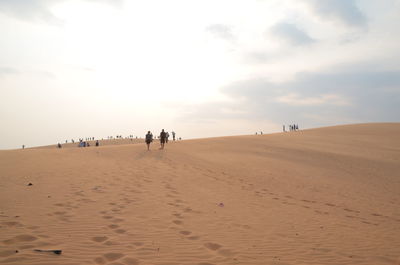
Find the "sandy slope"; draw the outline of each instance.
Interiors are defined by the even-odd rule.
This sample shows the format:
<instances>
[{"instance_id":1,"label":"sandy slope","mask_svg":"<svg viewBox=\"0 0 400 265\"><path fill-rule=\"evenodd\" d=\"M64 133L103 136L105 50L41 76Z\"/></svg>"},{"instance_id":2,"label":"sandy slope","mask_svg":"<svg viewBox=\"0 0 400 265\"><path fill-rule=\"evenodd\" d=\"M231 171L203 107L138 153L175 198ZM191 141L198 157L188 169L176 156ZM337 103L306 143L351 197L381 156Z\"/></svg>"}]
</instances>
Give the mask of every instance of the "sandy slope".
<instances>
[{"instance_id":1,"label":"sandy slope","mask_svg":"<svg viewBox=\"0 0 400 265\"><path fill-rule=\"evenodd\" d=\"M400 264L400 124L369 124L334 127L271 135L216 138L169 143L163 151L154 143L150 152L146 151L144 144L135 144L84 148L46 149L29 149L0 152L0 264L9 264L203 264ZM43 249L63 249L62 255L34 252L34 248Z\"/></svg>"}]
</instances>

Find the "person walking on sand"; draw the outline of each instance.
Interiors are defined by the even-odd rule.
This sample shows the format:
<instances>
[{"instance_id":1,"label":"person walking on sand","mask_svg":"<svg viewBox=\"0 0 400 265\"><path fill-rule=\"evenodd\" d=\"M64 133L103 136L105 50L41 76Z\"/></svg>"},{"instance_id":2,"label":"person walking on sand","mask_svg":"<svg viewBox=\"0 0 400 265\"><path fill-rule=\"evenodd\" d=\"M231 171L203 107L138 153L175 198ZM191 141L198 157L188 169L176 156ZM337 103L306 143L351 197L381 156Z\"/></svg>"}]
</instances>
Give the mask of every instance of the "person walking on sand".
<instances>
[{"instance_id":1,"label":"person walking on sand","mask_svg":"<svg viewBox=\"0 0 400 265\"><path fill-rule=\"evenodd\" d=\"M164 149L164 145L166 140L166 133L163 128L162 130L159 137L160 139L161 148L159 149Z\"/></svg>"},{"instance_id":2,"label":"person walking on sand","mask_svg":"<svg viewBox=\"0 0 400 265\"><path fill-rule=\"evenodd\" d=\"M173 141L175 141L175 133L176 132L172 131Z\"/></svg>"},{"instance_id":3,"label":"person walking on sand","mask_svg":"<svg viewBox=\"0 0 400 265\"><path fill-rule=\"evenodd\" d=\"M148 152L149 150L150 144L153 140L153 136L151 132L149 130L145 137L145 143L146 141Z\"/></svg>"}]
</instances>

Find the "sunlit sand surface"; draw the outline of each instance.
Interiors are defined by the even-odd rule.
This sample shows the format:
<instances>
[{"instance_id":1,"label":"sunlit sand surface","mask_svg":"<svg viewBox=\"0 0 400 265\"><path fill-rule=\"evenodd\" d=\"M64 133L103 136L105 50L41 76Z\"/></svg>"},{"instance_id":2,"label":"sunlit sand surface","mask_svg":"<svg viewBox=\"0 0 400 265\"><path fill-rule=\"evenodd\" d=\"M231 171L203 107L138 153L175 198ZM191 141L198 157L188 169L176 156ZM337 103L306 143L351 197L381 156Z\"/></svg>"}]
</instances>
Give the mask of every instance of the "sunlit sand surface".
<instances>
[{"instance_id":1,"label":"sunlit sand surface","mask_svg":"<svg viewBox=\"0 0 400 265\"><path fill-rule=\"evenodd\" d=\"M267 135L227 137L170 142L161 151L156 141L148 152L143 140L120 142L102 142L100 147L78 148L71 145L59 150L53 146L33 149L0 151L0 264L71 264L108 264L119 265L148 264L167 265L178 264L201 265L234 264L272 264L276 265L299 264L400 264L400 123L339 126ZM62 250L62 255L34 250Z\"/></svg>"}]
</instances>

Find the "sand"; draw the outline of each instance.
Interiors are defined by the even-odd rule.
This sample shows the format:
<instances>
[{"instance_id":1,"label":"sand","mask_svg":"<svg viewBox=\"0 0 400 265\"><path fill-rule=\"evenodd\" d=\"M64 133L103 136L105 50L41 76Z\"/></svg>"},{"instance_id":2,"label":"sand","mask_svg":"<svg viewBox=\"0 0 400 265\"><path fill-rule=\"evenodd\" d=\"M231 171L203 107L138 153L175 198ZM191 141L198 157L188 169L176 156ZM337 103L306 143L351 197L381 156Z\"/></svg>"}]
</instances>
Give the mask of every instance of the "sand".
<instances>
[{"instance_id":1,"label":"sand","mask_svg":"<svg viewBox=\"0 0 400 265\"><path fill-rule=\"evenodd\" d=\"M0 151L0 264L126 264L187 264L191 265L244 264L400 264L400 123L382 123L339 126L267 135L227 137L171 142L167 144L165 150L159 150L155 142L148 152L144 143L136 144L109 145L85 148L47 148ZM62 255L32 250L61 249Z\"/></svg>"}]
</instances>

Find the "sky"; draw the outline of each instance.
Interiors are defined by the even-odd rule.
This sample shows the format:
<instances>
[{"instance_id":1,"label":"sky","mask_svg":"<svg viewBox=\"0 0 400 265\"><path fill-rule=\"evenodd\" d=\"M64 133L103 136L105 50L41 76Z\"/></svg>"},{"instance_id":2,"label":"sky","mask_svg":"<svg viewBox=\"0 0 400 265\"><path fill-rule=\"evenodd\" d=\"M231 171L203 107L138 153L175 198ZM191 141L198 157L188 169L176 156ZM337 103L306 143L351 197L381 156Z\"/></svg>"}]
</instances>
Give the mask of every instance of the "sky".
<instances>
[{"instance_id":1,"label":"sky","mask_svg":"<svg viewBox=\"0 0 400 265\"><path fill-rule=\"evenodd\" d=\"M257 132L272 133L282 131L282 125L297 123L301 129L343 124L373 122L400 122L400 0L201 0L150 0L146 1L124 0L0 0L0 149L20 148L23 144L28 147L58 143L86 137L105 138L118 135L143 137L149 129L157 135L162 128L184 139L249 134Z\"/></svg>"}]
</instances>

